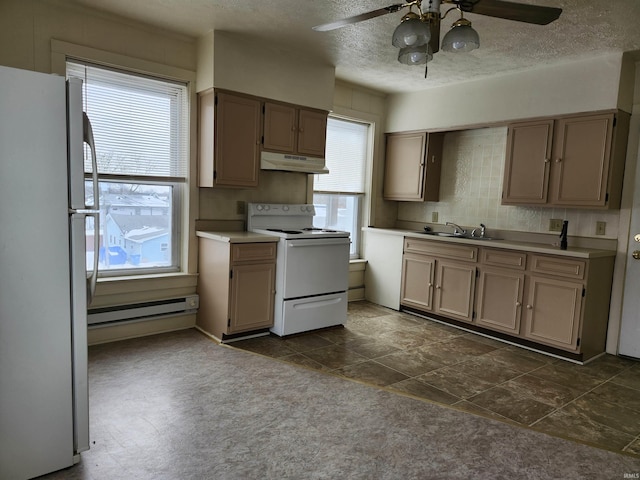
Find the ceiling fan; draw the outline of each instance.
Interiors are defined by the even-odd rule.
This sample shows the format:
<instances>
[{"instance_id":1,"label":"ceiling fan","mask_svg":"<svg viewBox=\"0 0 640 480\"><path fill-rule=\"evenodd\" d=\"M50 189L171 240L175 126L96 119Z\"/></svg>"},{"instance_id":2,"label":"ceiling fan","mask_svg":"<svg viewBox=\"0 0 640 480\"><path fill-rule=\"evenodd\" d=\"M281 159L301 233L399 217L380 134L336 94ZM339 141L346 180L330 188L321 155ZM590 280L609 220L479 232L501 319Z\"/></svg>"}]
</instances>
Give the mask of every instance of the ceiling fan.
<instances>
[{"instance_id":1,"label":"ceiling fan","mask_svg":"<svg viewBox=\"0 0 640 480\"><path fill-rule=\"evenodd\" d=\"M400 49L398 57L399 62L409 65L417 65L426 64L440 48L440 23L450 11L458 11L461 17L454 22L451 29L442 39L442 50L450 52L467 52L479 47L479 35L471 26L471 22L463 17L465 12L539 25L546 25L558 19L562 11L561 8L539 6L500 0L414 0L404 3L392 5L347 18L313 27L315 31L328 31L409 8L409 12L402 17L400 25L395 29L392 39L392 44ZM440 12L440 3L454 5L442 15ZM413 11L414 6L418 12Z\"/></svg>"}]
</instances>

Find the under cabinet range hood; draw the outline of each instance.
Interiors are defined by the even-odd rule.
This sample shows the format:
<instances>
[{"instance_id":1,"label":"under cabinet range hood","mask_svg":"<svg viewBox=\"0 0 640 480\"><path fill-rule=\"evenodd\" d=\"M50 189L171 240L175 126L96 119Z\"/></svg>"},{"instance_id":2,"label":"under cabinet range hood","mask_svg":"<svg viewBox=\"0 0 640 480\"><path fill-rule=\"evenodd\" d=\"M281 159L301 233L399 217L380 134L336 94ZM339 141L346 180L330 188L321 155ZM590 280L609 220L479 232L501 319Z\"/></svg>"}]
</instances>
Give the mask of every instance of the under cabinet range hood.
<instances>
[{"instance_id":1,"label":"under cabinet range hood","mask_svg":"<svg viewBox=\"0 0 640 480\"><path fill-rule=\"evenodd\" d=\"M318 157L310 157L298 155L278 153L263 151L261 154L261 169L266 170L274 170L298 172L322 174L330 173L328 169L325 165L325 159Z\"/></svg>"}]
</instances>

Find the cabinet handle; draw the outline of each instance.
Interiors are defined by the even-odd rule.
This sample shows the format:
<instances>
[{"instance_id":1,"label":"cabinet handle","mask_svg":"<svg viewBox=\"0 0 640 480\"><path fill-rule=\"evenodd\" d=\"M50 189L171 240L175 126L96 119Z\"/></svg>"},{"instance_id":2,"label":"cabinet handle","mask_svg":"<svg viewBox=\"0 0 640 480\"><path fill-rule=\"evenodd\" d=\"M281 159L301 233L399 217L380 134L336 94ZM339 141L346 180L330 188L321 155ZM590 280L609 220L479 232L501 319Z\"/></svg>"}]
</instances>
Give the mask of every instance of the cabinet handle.
<instances>
[{"instance_id":1,"label":"cabinet handle","mask_svg":"<svg viewBox=\"0 0 640 480\"><path fill-rule=\"evenodd\" d=\"M441 289L441 286L440 285L436 285L436 289Z\"/></svg>"},{"instance_id":2,"label":"cabinet handle","mask_svg":"<svg viewBox=\"0 0 640 480\"><path fill-rule=\"evenodd\" d=\"M433 284L432 283L428 283L428 286L429 288L433 286Z\"/></svg>"},{"instance_id":3,"label":"cabinet handle","mask_svg":"<svg viewBox=\"0 0 640 480\"><path fill-rule=\"evenodd\" d=\"M520 307L522 305L521 302L517 301L515 305L518 307Z\"/></svg>"},{"instance_id":4,"label":"cabinet handle","mask_svg":"<svg viewBox=\"0 0 640 480\"><path fill-rule=\"evenodd\" d=\"M544 163L549 163L550 161L550 159L549 158L545 158L544 161Z\"/></svg>"},{"instance_id":5,"label":"cabinet handle","mask_svg":"<svg viewBox=\"0 0 640 480\"><path fill-rule=\"evenodd\" d=\"M560 158L556 158L555 163L561 163L562 159Z\"/></svg>"},{"instance_id":6,"label":"cabinet handle","mask_svg":"<svg viewBox=\"0 0 640 480\"><path fill-rule=\"evenodd\" d=\"M531 304L527 304L526 307L527 309L531 310L533 308Z\"/></svg>"},{"instance_id":7,"label":"cabinet handle","mask_svg":"<svg viewBox=\"0 0 640 480\"><path fill-rule=\"evenodd\" d=\"M436 156L434 155L432 155L432 163L436 163Z\"/></svg>"}]
</instances>

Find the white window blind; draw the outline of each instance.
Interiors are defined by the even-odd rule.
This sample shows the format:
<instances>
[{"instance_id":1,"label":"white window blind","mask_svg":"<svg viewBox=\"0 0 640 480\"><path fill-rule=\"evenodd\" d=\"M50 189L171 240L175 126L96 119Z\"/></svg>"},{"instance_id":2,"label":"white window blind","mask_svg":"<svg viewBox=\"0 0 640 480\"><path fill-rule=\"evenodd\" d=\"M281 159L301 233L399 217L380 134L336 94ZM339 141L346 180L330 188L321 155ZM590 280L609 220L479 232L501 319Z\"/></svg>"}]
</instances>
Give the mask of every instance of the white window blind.
<instances>
[{"instance_id":1,"label":"white window blind","mask_svg":"<svg viewBox=\"0 0 640 480\"><path fill-rule=\"evenodd\" d=\"M365 180L365 164L367 156L368 132L368 125L351 121L347 121L330 117L327 124L326 163L330 174L316 175L314 181L314 191L349 193L363 193Z\"/></svg>"},{"instance_id":2,"label":"white window blind","mask_svg":"<svg viewBox=\"0 0 640 480\"><path fill-rule=\"evenodd\" d=\"M188 176L188 95L186 85L137 75L125 74L118 71L72 61L67 61L67 77L80 77L84 82L84 108L92 123L98 156L98 173L103 174L124 175L142 179L149 177L169 178L175 181L182 181ZM91 171L90 156L86 155L85 172Z\"/></svg>"}]
</instances>

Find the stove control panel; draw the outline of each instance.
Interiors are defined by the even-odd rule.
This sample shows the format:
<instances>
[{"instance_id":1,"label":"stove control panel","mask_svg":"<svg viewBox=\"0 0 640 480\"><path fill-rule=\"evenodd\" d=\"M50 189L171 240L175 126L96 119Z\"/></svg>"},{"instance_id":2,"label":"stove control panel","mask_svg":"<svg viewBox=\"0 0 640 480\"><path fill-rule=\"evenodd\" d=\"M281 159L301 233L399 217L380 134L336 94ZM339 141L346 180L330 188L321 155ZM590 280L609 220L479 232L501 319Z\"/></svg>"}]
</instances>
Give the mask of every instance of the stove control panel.
<instances>
[{"instance_id":1,"label":"stove control panel","mask_svg":"<svg viewBox=\"0 0 640 480\"><path fill-rule=\"evenodd\" d=\"M249 215L275 215L279 216L296 215L315 215L315 210L314 205L310 204L258 204L250 203L248 206L249 212L248 210Z\"/></svg>"}]
</instances>

